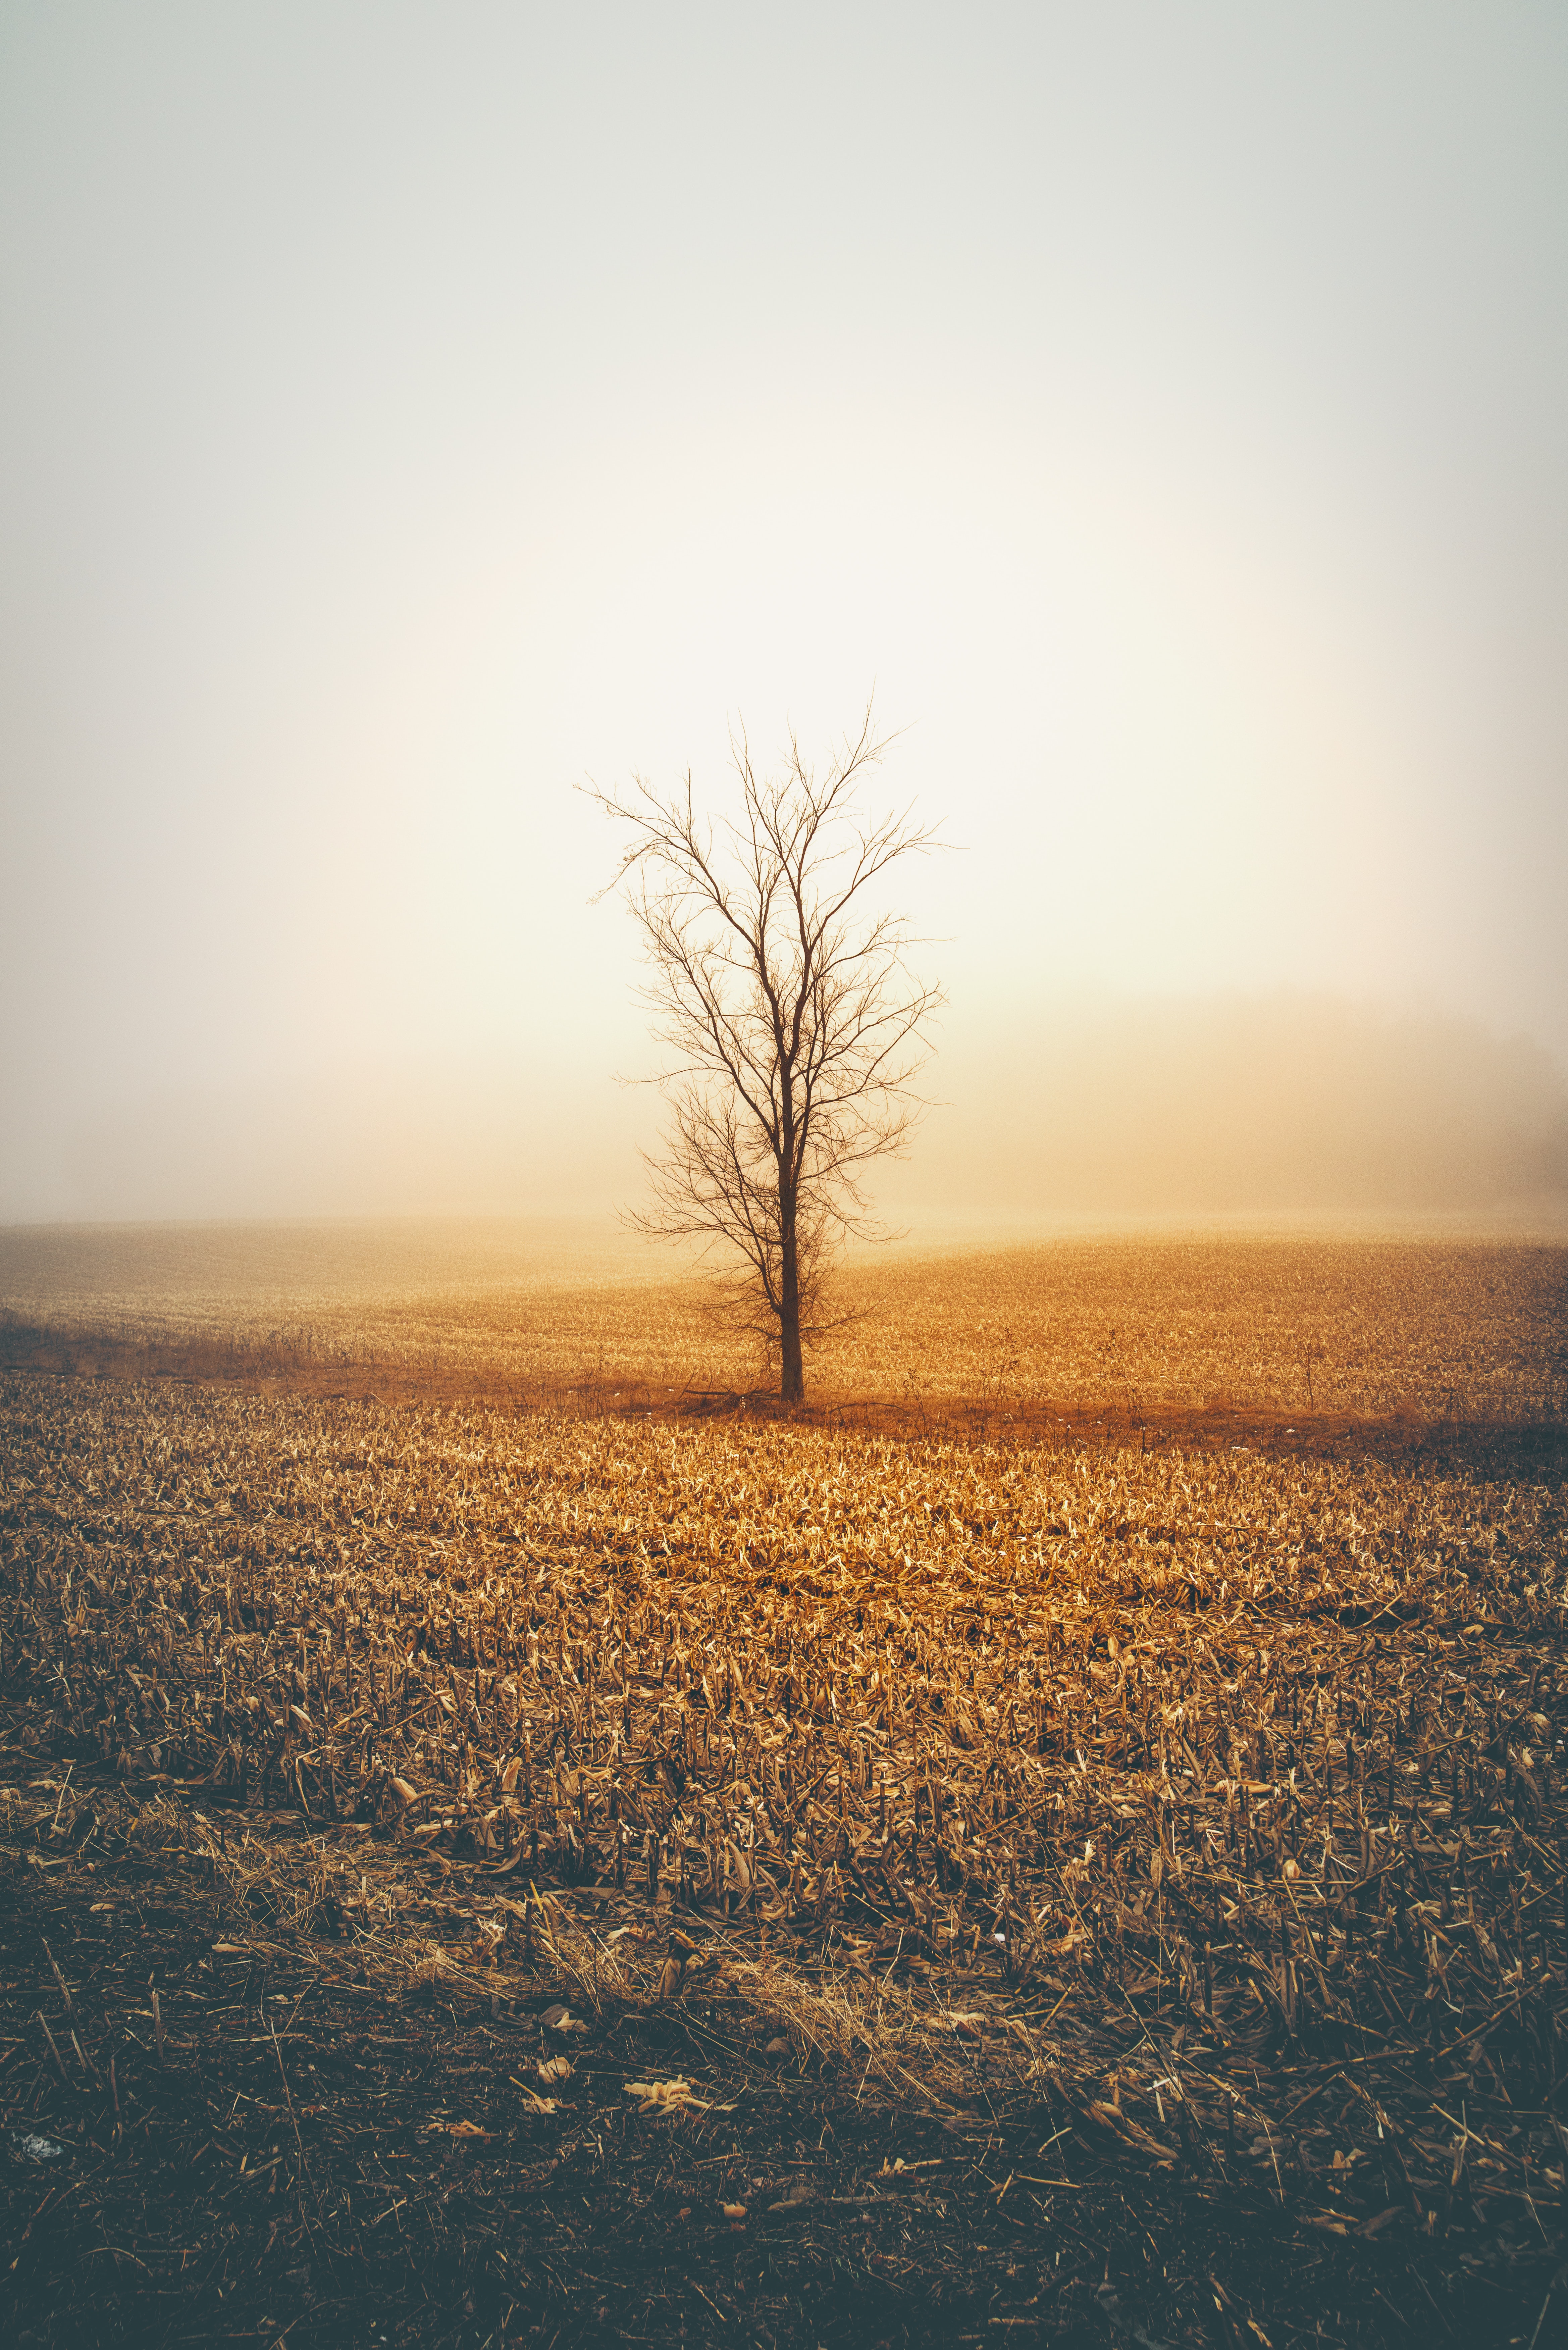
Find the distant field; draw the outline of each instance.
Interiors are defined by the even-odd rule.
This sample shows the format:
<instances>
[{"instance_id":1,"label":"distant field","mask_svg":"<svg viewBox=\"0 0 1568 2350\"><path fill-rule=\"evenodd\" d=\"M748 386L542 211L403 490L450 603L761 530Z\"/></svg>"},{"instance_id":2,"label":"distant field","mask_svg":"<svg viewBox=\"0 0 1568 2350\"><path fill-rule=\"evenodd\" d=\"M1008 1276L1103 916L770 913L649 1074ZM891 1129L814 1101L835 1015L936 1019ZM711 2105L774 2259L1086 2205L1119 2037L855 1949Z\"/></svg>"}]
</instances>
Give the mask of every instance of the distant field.
<instances>
[{"instance_id":1,"label":"distant field","mask_svg":"<svg viewBox=\"0 0 1568 2350\"><path fill-rule=\"evenodd\" d=\"M1515 1419L1561 1416L1568 1390L1568 1246L1529 1241L1251 1236L1211 1233L1094 1237L864 1257L844 1270L832 1310L855 1317L815 1350L807 1369L813 1397L934 1404L960 1399L1003 1409L1044 1401L1133 1416L1156 1406ZM46 1340L78 1367L182 1368L202 1375L342 1373L361 1388L407 1396L510 1390L539 1400L583 1385L654 1401L685 1391L751 1388L766 1376L753 1352L728 1338L705 1312L703 1284L622 1233L566 1222L151 1228L0 1232L0 1297L10 1359L34 1359Z\"/></svg>"}]
</instances>

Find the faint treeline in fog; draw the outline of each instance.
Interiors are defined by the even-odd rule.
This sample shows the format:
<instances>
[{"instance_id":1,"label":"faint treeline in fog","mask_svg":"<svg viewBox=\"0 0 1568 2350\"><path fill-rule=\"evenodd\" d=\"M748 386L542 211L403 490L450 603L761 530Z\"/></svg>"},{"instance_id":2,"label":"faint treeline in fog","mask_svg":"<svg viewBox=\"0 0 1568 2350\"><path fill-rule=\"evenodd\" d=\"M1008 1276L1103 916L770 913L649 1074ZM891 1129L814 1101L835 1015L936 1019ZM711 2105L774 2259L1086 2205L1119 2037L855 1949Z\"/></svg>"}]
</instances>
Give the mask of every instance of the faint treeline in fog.
<instances>
[{"instance_id":1,"label":"faint treeline in fog","mask_svg":"<svg viewBox=\"0 0 1568 2350\"><path fill-rule=\"evenodd\" d=\"M933 1111L899 1192L899 1207L965 1202L991 1212L1473 1210L1560 1201L1568 1194L1568 1088L1541 1046L1442 1015L1391 1016L1343 1002L1284 996L1268 999L1067 1003L1002 1029L980 1050L958 1049L938 1067L938 1086L950 1107Z\"/></svg>"}]
</instances>

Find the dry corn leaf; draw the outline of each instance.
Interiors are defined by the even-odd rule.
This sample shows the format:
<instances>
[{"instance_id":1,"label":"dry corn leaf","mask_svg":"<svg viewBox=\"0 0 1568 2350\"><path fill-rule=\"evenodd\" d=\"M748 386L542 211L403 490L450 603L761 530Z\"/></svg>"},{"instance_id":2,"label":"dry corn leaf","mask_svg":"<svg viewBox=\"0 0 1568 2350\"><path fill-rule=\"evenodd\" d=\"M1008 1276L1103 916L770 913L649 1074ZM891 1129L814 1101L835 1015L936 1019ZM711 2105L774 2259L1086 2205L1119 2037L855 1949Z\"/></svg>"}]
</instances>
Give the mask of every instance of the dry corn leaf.
<instances>
[{"instance_id":1,"label":"dry corn leaf","mask_svg":"<svg viewBox=\"0 0 1568 2350\"><path fill-rule=\"evenodd\" d=\"M527 2085L512 2076L507 2076L510 2082L521 2094L525 2110L536 2116L548 2116L559 2111L559 2100L540 2095Z\"/></svg>"},{"instance_id":2,"label":"dry corn leaf","mask_svg":"<svg viewBox=\"0 0 1568 2350\"><path fill-rule=\"evenodd\" d=\"M639 2099L639 2113L674 2113L688 2107L708 2110L711 2102L696 2096L689 2081L678 2076L670 2079L648 2083L628 2082L625 2093Z\"/></svg>"}]
</instances>

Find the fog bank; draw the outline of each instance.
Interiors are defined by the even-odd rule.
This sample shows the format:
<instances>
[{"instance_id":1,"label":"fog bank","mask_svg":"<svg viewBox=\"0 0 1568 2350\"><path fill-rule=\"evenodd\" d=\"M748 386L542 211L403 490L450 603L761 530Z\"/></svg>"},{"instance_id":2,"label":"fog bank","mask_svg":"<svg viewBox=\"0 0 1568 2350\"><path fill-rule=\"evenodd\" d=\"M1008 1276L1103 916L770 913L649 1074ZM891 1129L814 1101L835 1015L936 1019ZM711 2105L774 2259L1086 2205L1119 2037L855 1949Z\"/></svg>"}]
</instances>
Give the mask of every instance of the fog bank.
<instances>
[{"instance_id":1,"label":"fog bank","mask_svg":"<svg viewBox=\"0 0 1568 2350\"><path fill-rule=\"evenodd\" d=\"M1568 1087L1541 1045L1438 1014L1395 1014L1333 999L1283 996L1168 1000L1064 999L988 1025L955 1009L929 1074L933 1105L907 1161L882 1170L877 1196L898 1221L1029 1221L1058 1213L1476 1211L1568 1202ZM102 1103L49 1129L35 1124L6 1129L0 1163L0 1222L35 1222L441 1214L605 1214L639 1194L639 1148L656 1141L659 1098L650 1087L618 1086L607 1054L570 1062L472 1055L321 1066L306 1078L193 1087Z\"/></svg>"},{"instance_id":2,"label":"fog bank","mask_svg":"<svg viewBox=\"0 0 1568 2350\"><path fill-rule=\"evenodd\" d=\"M1326 998L1234 997L1203 1001L1069 1001L1000 1032L958 1065L935 1071L950 1107L932 1110L913 1166L888 1185L889 1198L915 1209L966 1194L990 1212L1474 1211L1568 1200L1568 1090L1552 1058L1529 1037L1504 1038L1450 1016L1390 1013Z\"/></svg>"}]
</instances>

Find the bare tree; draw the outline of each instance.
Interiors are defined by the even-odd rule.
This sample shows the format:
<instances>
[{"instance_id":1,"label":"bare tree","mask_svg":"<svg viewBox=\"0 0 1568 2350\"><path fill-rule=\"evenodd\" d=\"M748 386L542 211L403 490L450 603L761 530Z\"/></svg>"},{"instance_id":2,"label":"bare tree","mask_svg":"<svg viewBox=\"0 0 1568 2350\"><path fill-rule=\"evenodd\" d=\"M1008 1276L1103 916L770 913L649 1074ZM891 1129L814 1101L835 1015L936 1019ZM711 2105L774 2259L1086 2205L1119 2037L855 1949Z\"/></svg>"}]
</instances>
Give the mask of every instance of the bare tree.
<instances>
[{"instance_id":1,"label":"bare tree","mask_svg":"<svg viewBox=\"0 0 1568 2350\"><path fill-rule=\"evenodd\" d=\"M824 1279L844 1238L877 1236L862 1185L869 1162L902 1151L922 1105L912 1087L929 1049L925 1026L945 998L908 968L909 924L881 905L879 884L893 865L931 847L934 836L904 815L867 821L854 806L856 788L886 751L867 712L864 724L819 778L794 739L777 774L759 775L743 735L731 743L741 806L717 821L697 811L690 773L680 794L665 802L639 776L626 798L592 789L589 795L629 832L615 879L642 932L652 977L643 993L670 1061L659 1077L671 1108L663 1147L649 1159L653 1203L630 1220L651 1234L702 1240L729 1271L724 1290L737 1318L779 1352L781 1399L804 1399L803 1345L822 1331Z\"/></svg>"}]
</instances>

